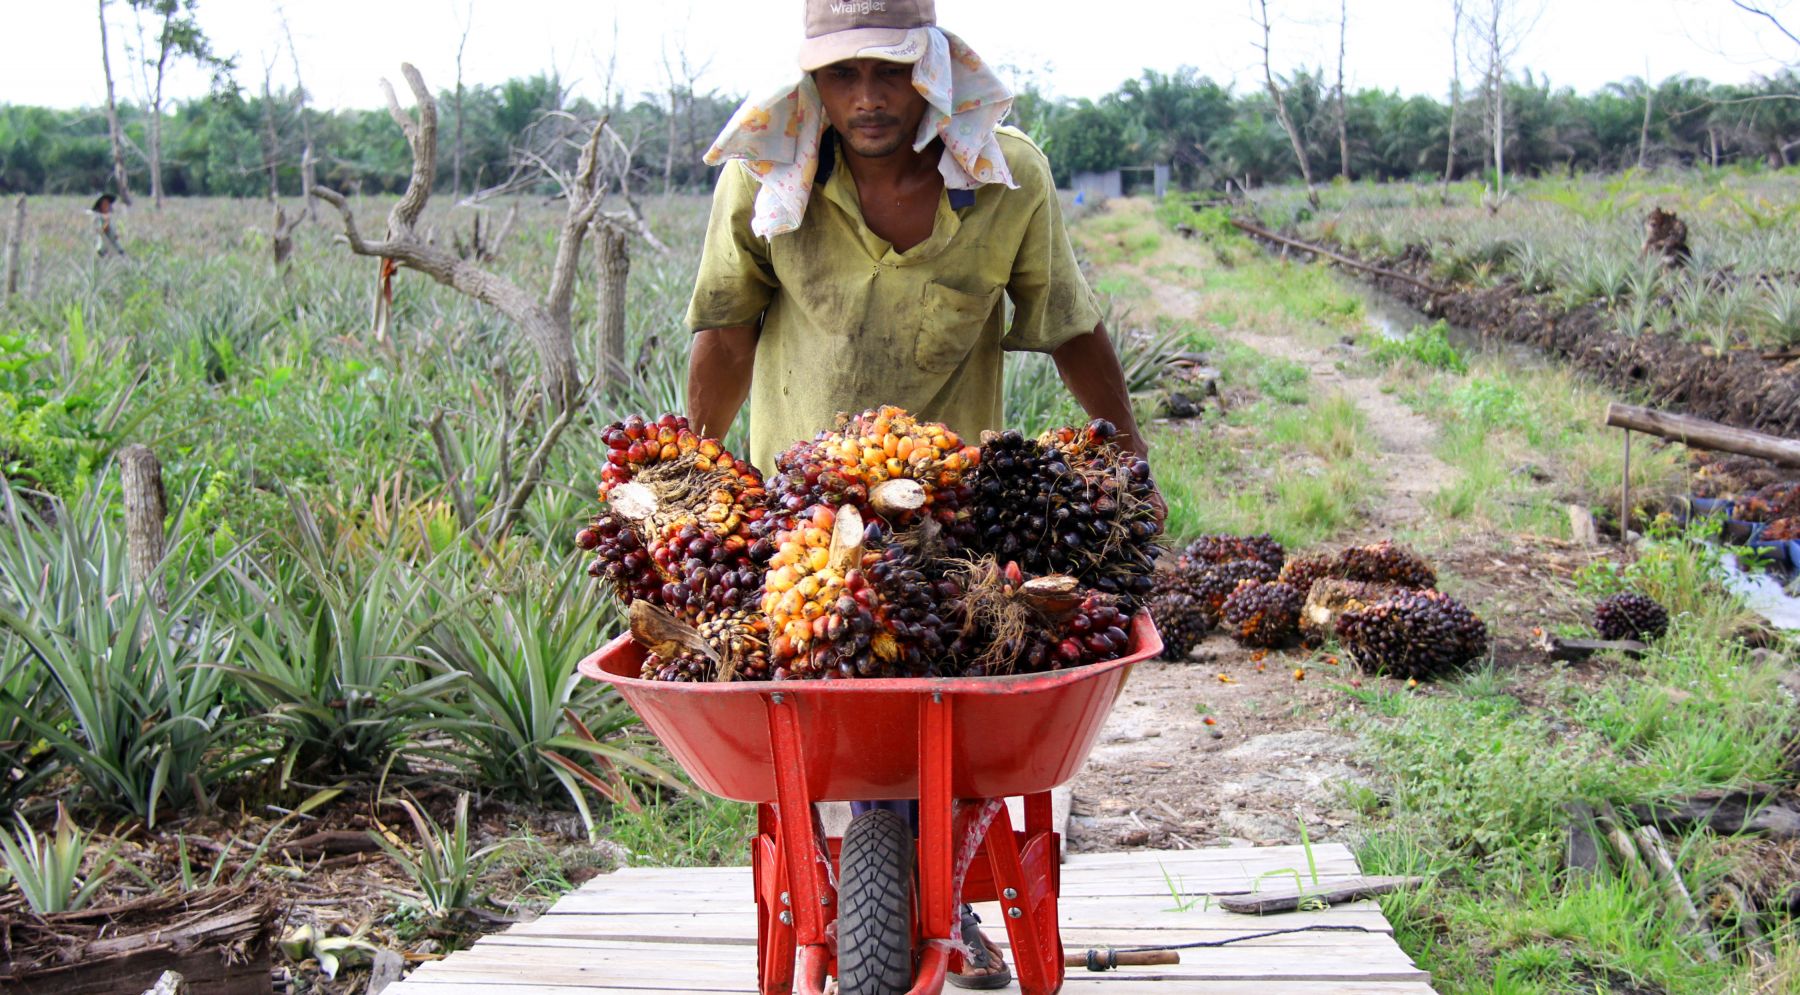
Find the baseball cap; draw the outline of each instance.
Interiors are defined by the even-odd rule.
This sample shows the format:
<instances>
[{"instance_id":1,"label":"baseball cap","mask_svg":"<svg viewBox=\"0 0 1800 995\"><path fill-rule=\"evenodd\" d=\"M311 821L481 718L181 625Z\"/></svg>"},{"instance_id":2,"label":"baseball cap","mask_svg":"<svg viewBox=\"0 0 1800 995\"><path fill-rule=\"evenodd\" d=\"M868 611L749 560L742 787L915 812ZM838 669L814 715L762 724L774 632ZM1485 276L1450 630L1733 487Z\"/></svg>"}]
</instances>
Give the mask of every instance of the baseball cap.
<instances>
[{"instance_id":1,"label":"baseball cap","mask_svg":"<svg viewBox=\"0 0 1800 995\"><path fill-rule=\"evenodd\" d=\"M935 0L805 0L805 40L801 45L799 59L801 70L809 72L837 62L857 58L872 58L904 63L916 63L924 54L924 46L914 29L936 26Z\"/></svg>"}]
</instances>

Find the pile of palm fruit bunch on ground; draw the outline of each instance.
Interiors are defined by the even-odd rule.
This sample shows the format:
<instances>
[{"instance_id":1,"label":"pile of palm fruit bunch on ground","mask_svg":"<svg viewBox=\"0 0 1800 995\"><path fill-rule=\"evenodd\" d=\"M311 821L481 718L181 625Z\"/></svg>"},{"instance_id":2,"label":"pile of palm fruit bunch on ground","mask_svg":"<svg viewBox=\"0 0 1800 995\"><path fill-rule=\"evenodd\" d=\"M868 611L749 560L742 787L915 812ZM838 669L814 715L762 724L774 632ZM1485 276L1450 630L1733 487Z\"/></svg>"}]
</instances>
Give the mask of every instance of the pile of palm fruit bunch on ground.
<instances>
[{"instance_id":1,"label":"pile of palm fruit bunch on ground","mask_svg":"<svg viewBox=\"0 0 1800 995\"><path fill-rule=\"evenodd\" d=\"M836 426L786 449L767 478L677 416L627 418L602 432L607 454L598 494L605 507L575 538L593 557L588 570L629 606L632 632L647 649L643 677L660 680L705 681L997 675L1061 669L1123 656L1129 649L1129 619L1152 589L1158 535L1149 465L1113 446L1114 427L1103 420L1029 439L1016 432L990 433L975 447L941 424L920 421L899 408L883 407L839 418Z\"/></svg>"},{"instance_id":2,"label":"pile of palm fruit bunch on ground","mask_svg":"<svg viewBox=\"0 0 1800 995\"><path fill-rule=\"evenodd\" d=\"M1164 659L1182 661L1209 632L1219 627L1243 646L1265 649L1302 643L1315 646L1333 638L1366 670L1398 677L1427 678L1464 665L1487 653L1488 636L1485 624L1458 601L1436 590L1436 571L1415 553L1389 541L1347 548L1337 553L1291 557L1271 536L1205 535L1191 542L1175 561L1156 570L1149 607L1164 640Z\"/></svg>"}]
</instances>

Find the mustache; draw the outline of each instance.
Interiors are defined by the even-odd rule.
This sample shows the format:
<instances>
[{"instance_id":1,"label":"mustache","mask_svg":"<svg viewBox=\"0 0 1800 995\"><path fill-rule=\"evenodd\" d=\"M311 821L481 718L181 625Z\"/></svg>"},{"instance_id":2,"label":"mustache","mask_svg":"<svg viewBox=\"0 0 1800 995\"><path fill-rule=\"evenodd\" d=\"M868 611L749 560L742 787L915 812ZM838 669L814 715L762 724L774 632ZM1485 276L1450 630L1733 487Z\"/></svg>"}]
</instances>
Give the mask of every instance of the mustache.
<instances>
[{"instance_id":1,"label":"mustache","mask_svg":"<svg viewBox=\"0 0 1800 995\"><path fill-rule=\"evenodd\" d=\"M890 115L864 115L850 118L849 127L854 128L870 127L869 128L894 126L900 123L898 118Z\"/></svg>"}]
</instances>

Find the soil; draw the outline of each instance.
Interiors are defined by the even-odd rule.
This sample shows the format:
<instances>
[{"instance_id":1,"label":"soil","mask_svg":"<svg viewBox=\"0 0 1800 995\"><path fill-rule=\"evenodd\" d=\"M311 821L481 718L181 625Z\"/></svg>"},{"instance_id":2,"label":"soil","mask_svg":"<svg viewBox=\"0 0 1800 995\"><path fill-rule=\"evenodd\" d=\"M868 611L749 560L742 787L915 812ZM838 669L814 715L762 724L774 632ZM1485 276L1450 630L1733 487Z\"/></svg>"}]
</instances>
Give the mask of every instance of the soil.
<instances>
[{"instance_id":1,"label":"soil","mask_svg":"<svg viewBox=\"0 0 1800 995\"><path fill-rule=\"evenodd\" d=\"M1376 774L1361 756L1352 725L1363 708L1356 691L1380 688L1432 695L1433 689L1361 674L1349 662L1302 650L1258 653L1215 632L1184 663L1150 662L1137 667L1073 790L1069 846L1072 851L1292 844L1306 839L1357 842L1356 788L1370 786ZM1541 667L1541 654L1532 649L1533 630L1572 620L1567 600L1545 594L1567 586L1576 570L1608 553L1543 537L1467 534L1448 549L1427 551L1447 589L1489 620L1498 667L1510 669ZM1346 347L1319 348L1295 338L1209 326L1208 333L1305 366L1315 384L1349 398L1363 412L1379 449L1372 462L1382 487L1361 524L1333 545L1374 542L1425 516L1423 498L1453 481L1456 471L1435 456L1436 427L1382 390L1380 380L1340 370ZM1193 290L1154 275L1212 264L1195 243L1167 240L1152 261L1116 265L1149 287L1148 315L1192 320L1201 302ZM1112 210L1144 210L1140 205L1115 201Z\"/></svg>"}]
</instances>

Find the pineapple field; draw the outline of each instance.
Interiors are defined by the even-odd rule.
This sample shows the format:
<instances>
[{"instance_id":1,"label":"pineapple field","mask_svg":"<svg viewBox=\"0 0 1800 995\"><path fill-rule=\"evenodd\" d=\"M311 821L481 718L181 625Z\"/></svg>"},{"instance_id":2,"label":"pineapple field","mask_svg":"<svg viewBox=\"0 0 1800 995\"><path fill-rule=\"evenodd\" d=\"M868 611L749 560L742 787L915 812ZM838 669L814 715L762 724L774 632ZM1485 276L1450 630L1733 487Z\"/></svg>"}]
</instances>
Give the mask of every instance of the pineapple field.
<instances>
[{"instance_id":1,"label":"pineapple field","mask_svg":"<svg viewBox=\"0 0 1800 995\"><path fill-rule=\"evenodd\" d=\"M1165 659L1138 665L1073 792L1069 846L1079 850L1345 841L1368 874L1420 875L1427 885L1381 899L1405 950L1448 992L1781 992L1800 982L1794 835L1665 814L1743 798L1747 808L1798 808L1792 638L1750 610L1731 572L1785 574L1683 498L1761 496L1768 523L1783 518L1779 472L1640 441L1628 460L1600 417L1609 400L1649 402L1783 432L1795 256L1783 224L1800 192L1790 172L1528 182L1492 213L1469 187L1331 187L1316 214L1285 189L1229 206L1124 200L1070 207L1071 233L1120 350L1149 446L1147 461L1125 456L1074 406L1045 356L1009 357L1005 430L970 440L893 407L846 413L760 469L746 464L743 429L705 439L684 419L685 309L709 205L703 196L648 198L629 246L622 353L603 341L599 273L577 275L569 321L585 381L578 410L547 404L534 345L499 313L407 269L384 287L378 261L349 252L333 219L272 228L263 202L179 199L121 217L124 258L95 257L82 202L33 198L16 291L0 305L0 457L8 485L0 546L0 887L11 971L67 964L101 937L81 911L123 906L125 928L254 906L276 924L262 969L292 992L359 992L382 964L431 960L617 866L741 863L755 814L697 791L613 692L577 673L579 660L627 629L649 648L642 676L669 681L847 680L1046 671L1122 656L1136 609L1157 618ZM424 243L477 253L485 269L530 288L555 269L566 206L524 198L499 242L465 250L476 210L429 204L414 226ZM1276 253L1229 225L1231 214L1442 288L1428 298L1376 281L1426 313L1420 329L1396 337L1372 322L1370 291L1306 253ZM1586 825L1661 828L1688 910L1623 859L1572 867L1569 841ZM146 568L128 524L127 450L141 445L159 464L165 552ZM1691 250L1681 271L1637 263L1642 212L1657 204L1687 219ZM1543 646L1594 637L1632 645L1558 661ZM358 197L349 207L363 231L379 231L389 200ZM1694 380L1762 392L1716 408ZM1626 360L1675 368L1666 380L1617 372Z\"/></svg>"}]
</instances>

